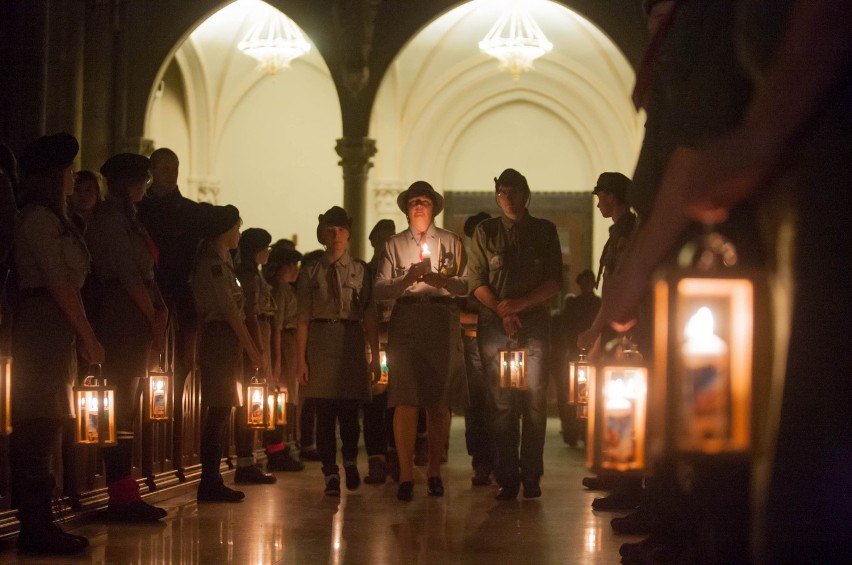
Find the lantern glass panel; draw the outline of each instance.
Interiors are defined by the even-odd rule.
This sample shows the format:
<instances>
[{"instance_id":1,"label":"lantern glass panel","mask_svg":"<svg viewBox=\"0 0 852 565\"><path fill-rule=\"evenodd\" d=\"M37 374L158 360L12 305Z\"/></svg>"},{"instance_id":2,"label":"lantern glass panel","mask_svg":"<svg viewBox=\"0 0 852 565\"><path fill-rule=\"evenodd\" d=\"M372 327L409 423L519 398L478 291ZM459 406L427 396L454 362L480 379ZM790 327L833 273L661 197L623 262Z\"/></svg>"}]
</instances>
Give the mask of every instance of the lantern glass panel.
<instances>
[{"instance_id":1,"label":"lantern glass panel","mask_svg":"<svg viewBox=\"0 0 852 565\"><path fill-rule=\"evenodd\" d=\"M266 427L266 384L253 383L248 385L247 390L247 424L249 428L256 429L262 429Z\"/></svg>"},{"instance_id":2,"label":"lantern glass panel","mask_svg":"<svg viewBox=\"0 0 852 565\"><path fill-rule=\"evenodd\" d=\"M500 365L500 377L499 384L501 389L516 390L528 390L526 357L529 350L518 348L499 349Z\"/></svg>"},{"instance_id":3,"label":"lantern glass panel","mask_svg":"<svg viewBox=\"0 0 852 565\"><path fill-rule=\"evenodd\" d=\"M274 431L276 426L276 420L275 416L277 413L277 408L276 404L277 400L277 394L274 392L272 392L267 395L267 410L266 414L268 415L266 419L267 421L266 430L270 431Z\"/></svg>"},{"instance_id":4,"label":"lantern glass panel","mask_svg":"<svg viewBox=\"0 0 852 565\"><path fill-rule=\"evenodd\" d=\"M286 408L287 402L287 389L282 389L277 392L277 398L275 416L276 425L287 425L287 412Z\"/></svg>"},{"instance_id":5,"label":"lantern glass panel","mask_svg":"<svg viewBox=\"0 0 852 565\"><path fill-rule=\"evenodd\" d=\"M377 384L388 385L388 368L386 347L382 345L379 350L380 360L380 367L381 371L379 380Z\"/></svg>"},{"instance_id":6,"label":"lantern glass panel","mask_svg":"<svg viewBox=\"0 0 852 565\"><path fill-rule=\"evenodd\" d=\"M592 377L595 367L589 364L582 354L579 360L569 362L569 403L574 404L577 409L577 418L584 420L588 418L588 410L589 394Z\"/></svg>"},{"instance_id":7,"label":"lantern glass panel","mask_svg":"<svg viewBox=\"0 0 852 565\"><path fill-rule=\"evenodd\" d=\"M644 367L606 367L603 369L601 415L599 421L601 428L601 468L622 471L644 468L644 448L647 371Z\"/></svg>"},{"instance_id":8,"label":"lantern glass panel","mask_svg":"<svg viewBox=\"0 0 852 565\"><path fill-rule=\"evenodd\" d=\"M11 388L11 376L12 358L8 356L0 356L0 435L7 435L11 433L11 398L10 394Z\"/></svg>"},{"instance_id":9,"label":"lantern glass panel","mask_svg":"<svg viewBox=\"0 0 852 565\"><path fill-rule=\"evenodd\" d=\"M163 421L167 420L171 417L170 410L170 374L162 372L149 372L146 400L147 413L146 416L149 421Z\"/></svg>"}]
</instances>

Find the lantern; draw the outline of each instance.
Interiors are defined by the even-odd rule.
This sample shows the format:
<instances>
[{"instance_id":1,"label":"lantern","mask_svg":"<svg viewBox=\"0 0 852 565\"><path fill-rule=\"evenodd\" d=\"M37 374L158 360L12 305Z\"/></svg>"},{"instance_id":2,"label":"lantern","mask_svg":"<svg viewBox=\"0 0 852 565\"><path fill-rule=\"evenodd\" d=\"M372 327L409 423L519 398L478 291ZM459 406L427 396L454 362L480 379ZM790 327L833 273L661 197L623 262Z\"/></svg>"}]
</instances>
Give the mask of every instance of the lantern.
<instances>
[{"instance_id":1,"label":"lantern","mask_svg":"<svg viewBox=\"0 0 852 565\"><path fill-rule=\"evenodd\" d=\"M266 429L269 417L271 413L268 408L267 389L266 381L258 376L258 370L247 385L246 397L247 401L247 426L251 429Z\"/></svg>"},{"instance_id":2,"label":"lantern","mask_svg":"<svg viewBox=\"0 0 852 565\"><path fill-rule=\"evenodd\" d=\"M682 256L688 265L679 267L658 278L654 283L655 365L661 378L652 398L655 418L652 422L654 433L653 455L745 455L751 448L752 375L755 308L754 291L756 275L736 268L737 256L734 246L719 234L710 233L703 236L699 246L688 246Z\"/></svg>"},{"instance_id":3,"label":"lantern","mask_svg":"<svg viewBox=\"0 0 852 565\"><path fill-rule=\"evenodd\" d=\"M11 374L12 358L9 356L0 356L0 435L6 435L10 434L12 430L11 425Z\"/></svg>"},{"instance_id":4,"label":"lantern","mask_svg":"<svg viewBox=\"0 0 852 565\"><path fill-rule=\"evenodd\" d=\"M281 388L276 390L276 399L275 425L282 426L287 424L287 415L286 410L288 393L286 388Z\"/></svg>"},{"instance_id":5,"label":"lantern","mask_svg":"<svg viewBox=\"0 0 852 565\"><path fill-rule=\"evenodd\" d=\"M159 371L149 371L145 383L143 397L144 408L143 412L146 421L166 421L170 419L172 414L171 407L170 382L171 376L165 369L164 356L160 354Z\"/></svg>"},{"instance_id":6,"label":"lantern","mask_svg":"<svg viewBox=\"0 0 852 565\"><path fill-rule=\"evenodd\" d=\"M582 349L579 354L577 360L569 362L569 403L576 405L576 416L578 420L588 420L588 406L590 373L594 371L595 367L589 364L586 357L586 350Z\"/></svg>"},{"instance_id":7,"label":"lantern","mask_svg":"<svg viewBox=\"0 0 852 565\"><path fill-rule=\"evenodd\" d=\"M278 398L277 391L270 391L266 397L267 401L266 422L264 429L268 431L274 431L276 427L277 406L276 405Z\"/></svg>"},{"instance_id":8,"label":"lantern","mask_svg":"<svg viewBox=\"0 0 852 565\"><path fill-rule=\"evenodd\" d=\"M645 446L647 390L647 370L642 363L642 356L630 340L624 337L614 352L613 360L599 370L589 374L589 413L587 462L590 469L602 474L606 473L631 474L641 475L645 468Z\"/></svg>"},{"instance_id":9,"label":"lantern","mask_svg":"<svg viewBox=\"0 0 852 565\"><path fill-rule=\"evenodd\" d=\"M507 348L499 349L499 360L500 364L499 383L500 388L504 390L528 390L528 385L526 368L527 349L518 347L517 342L513 340L512 344Z\"/></svg>"},{"instance_id":10,"label":"lantern","mask_svg":"<svg viewBox=\"0 0 852 565\"><path fill-rule=\"evenodd\" d=\"M101 378L100 364L95 373L86 377L81 385L73 387L77 413L76 418L76 443L103 446L116 445L116 434L115 395L116 387L107 385L106 380Z\"/></svg>"},{"instance_id":11,"label":"lantern","mask_svg":"<svg viewBox=\"0 0 852 565\"><path fill-rule=\"evenodd\" d=\"M386 344L382 343L379 348L380 363L380 367L381 371L379 380L376 384L384 385L388 385L388 366L387 359Z\"/></svg>"}]
</instances>

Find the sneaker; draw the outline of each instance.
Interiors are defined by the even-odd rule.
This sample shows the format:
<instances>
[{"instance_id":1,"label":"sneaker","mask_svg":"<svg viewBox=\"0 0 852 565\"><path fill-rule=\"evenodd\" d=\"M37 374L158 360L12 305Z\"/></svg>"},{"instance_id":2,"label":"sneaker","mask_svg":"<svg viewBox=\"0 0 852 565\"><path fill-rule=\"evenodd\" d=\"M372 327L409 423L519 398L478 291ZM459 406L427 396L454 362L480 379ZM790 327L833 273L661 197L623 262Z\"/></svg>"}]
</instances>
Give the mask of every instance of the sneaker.
<instances>
[{"instance_id":1,"label":"sneaker","mask_svg":"<svg viewBox=\"0 0 852 565\"><path fill-rule=\"evenodd\" d=\"M445 492L441 477L429 477L427 480L427 495L435 497L442 497Z\"/></svg>"},{"instance_id":2,"label":"sneaker","mask_svg":"<svg viewBox=\"0 0 852 565\"><path fill-rule=\"evenodd\" d=\"M82 552L89 544L88 539L82 536L77 536L65 533L57 526L51 522L29 526L22 524L16 544L17 549L22 552L42 554L69 555Z\"/></svg>"},{"instance_id":3,"label":"sneaker","mask_svg":"<svg viewBox=\"0 0 852 565\"><path fill-rule=\"evenodd\" d=\"M235 470L234 481L237 484L274 484L278 480L272 474L265 473L255 465L248 465L250 466L238 467L236 471Z\"/></svg>"},{"instance_id":4,"label":"sneaker","mask_svg":"<svg viewBox=\"0 0 852 565\"><path fill-rule=\"evenodd\" d=\"M332 497L340 497L341 493L340 483L340 479L339 475L328 475L324 477L325 484L324 495Z\"/></svg>"},{"instance_id":5,"label":"sneaker","mask_svg":"<svg viewBox=\"0 0 852 565\"><path fill-rule=\"evenodd\" d=\"M268 472L274 471L285 472L298 472L304 470L304 464L289 451L288 449L267 455L267 463L266 468Z\"/></svg>"},{"instance_id":6,"label":"sneaker","mask_svg":"<svg viewBox=\"0 0 852 565\"><path fill-rule=\"evenodd\" d=\"M109 521L129 523L136 523L155 522L167 516L167 512L163 509L149 504L141 500L137 500L129 503L121 504L115 504L109 503L107 508L103 513L103 517Z\"/></svg>"},{"instance_id":7,"label":"sneaker","mask_svg":"<svg viewBox=\"0 0 852 565\"><path fill-rule=\"evenodd\" d=\"M479 467L474 469L474 475L471 479L472 486L488 486L492 484L491 475L491 469L486 467Z\"/></svg>"},{"instance_id":8,"label":"sneaker","mask_svg":"<svg viewBox=\"0 0 852 565\"><path fill-rule=\"evenodd\" d=\"M355 490L360 487L361 482L361 478L357 466L353 464L354 465L346 465L344 466L346 486L347 490Z\"/></svg>"},{"instance_id":9,"label":"sneaker","mask_svg":"<svg viewBox=\"0 0 852 565\"><path fill-rule=\"evenodd\" d=\"M387 473L384 461L381 456L371 456L369 459L369 469L368 474L364 479L365 484L385 484L387 477Z\"/></svg>"},{"instance_id":10,"label":"sneaker","mask_svg":"<svg viewBox=\"0 0 852 565\"><path fill-rule=\"evenodd\" d=\"M203 479L199 484L197 494L197 502L227 502L232 503L241 502L245 497L243 492L231 489L225 485L221 480L217 482L205 482Z\"/></svg>"},{"instance_id":11,"label":"sneaker","mask_svg":"<svg viewBox=\"0 0 852 565\"><path fill-rule=\"evenodd\" d=\"M413 500L413 482L409 481L405 481L400 483L398 488L397 495L398 500L407 502Z\"/></svg>"},{"instance_id":12,"label":"sneaker","mask_svg":"<svg viewBox=\"0 0 852 565\"><path fill-rule=\"evenodd\" d=\"M386 457L387 467L387 471L390 476L394 482L399 482L400 474L400 469L398 456L396 451L389 451Z\"/></svg>"},{"instance_id":13,"label":"sneaker","mask_svg":"<svg viewBox=\"0 0 852 565\"><path fill-rule=\"evenodd\" d=\"M519 490L519 485L507 487L501 487L498 491L494 498L501 501L509 501L516 500Z\"/></svg>"}]
</instances>

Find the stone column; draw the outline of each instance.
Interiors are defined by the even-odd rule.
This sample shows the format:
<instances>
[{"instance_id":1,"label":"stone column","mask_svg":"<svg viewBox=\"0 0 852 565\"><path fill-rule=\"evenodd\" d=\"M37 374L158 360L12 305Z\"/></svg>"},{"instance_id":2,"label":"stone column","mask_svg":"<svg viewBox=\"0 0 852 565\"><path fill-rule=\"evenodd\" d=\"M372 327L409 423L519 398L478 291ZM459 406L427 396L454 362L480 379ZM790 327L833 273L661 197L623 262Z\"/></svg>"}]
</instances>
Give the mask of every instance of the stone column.
<instances>
[{"instance_id":1,"label":"stone column","mask_svg":"<svg viewBox=\"0 0 852 565\"><path fill-rule=\"evenodd\" d=\"M343 206L353 219L353 229L351 234L349 250L352 256L364 259L365 255L365 248L366 234L369 227L365 225L367 218L367 212L366 208L367 194L366 184L369 170L373 165L371 158L377 153L374 139L363 137L345 137L337 140L336 151L341 158L338 164L343 168L344 189Z\"/></svg>"}]
</instances>

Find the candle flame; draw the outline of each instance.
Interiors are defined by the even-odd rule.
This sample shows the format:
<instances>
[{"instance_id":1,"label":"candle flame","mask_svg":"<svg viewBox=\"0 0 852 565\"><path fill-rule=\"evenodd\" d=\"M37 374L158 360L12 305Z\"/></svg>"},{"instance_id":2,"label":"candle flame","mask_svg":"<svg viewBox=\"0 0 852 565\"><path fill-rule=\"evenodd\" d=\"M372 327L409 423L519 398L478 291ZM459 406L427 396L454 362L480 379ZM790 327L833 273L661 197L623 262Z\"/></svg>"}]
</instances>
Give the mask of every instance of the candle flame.
<instances>
[{"instance_id":1,"label":"candle flame","mask_svg":"<svg viewBox=\"0 0 852 565\"><path fill-rule=\"evenodd\" d=\"M688 339L696 339L705 338L714 335L714 320L713 315L708 307L701 307L689 320L685 329L685 334Z\"/></svg>"},{"instance_id":2,"label":"candle flame","mask_svg":"<svg viewBox=\"0 0 852 565\"><path fill-rule=\"evenodd\" d=\"M422 252L423 256L427 256L432 254L431 253L427 243L424 242L422 245Z\"/></svg>"},{"instance_id":3,"label":"candle flame","mask_svg":"<svg viewBox=\"0 0 852 565\"><path fill-rule=\"evenodd\" d=\"M256 389L255 389L252 394L252 402L256 403L261 401L261 391Z\"/></svg>"}]
</instances>

